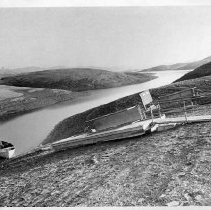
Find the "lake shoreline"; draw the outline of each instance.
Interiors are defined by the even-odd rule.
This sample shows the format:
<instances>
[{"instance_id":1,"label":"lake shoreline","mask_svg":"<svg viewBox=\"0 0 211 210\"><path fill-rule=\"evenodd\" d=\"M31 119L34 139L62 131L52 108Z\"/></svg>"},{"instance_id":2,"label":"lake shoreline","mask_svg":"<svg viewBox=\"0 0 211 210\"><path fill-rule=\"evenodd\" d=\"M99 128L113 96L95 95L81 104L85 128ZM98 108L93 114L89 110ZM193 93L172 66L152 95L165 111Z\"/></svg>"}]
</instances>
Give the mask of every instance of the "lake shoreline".
<instances>
[{"instance_id":1,"label":"lake shoreline","mask_svg":"<svg viewBox=\"0 0 211 210\"><path fill-rule=\"evenodd\" d=\"M22 98L20 100L14 101L12 100L16 100L14 98L10 98L5 100L1 100L0 103L1 108L0 115L0 124L11 120L17 117L24 116L22 115L38 111L47 108L45 107L50 107L56 105L54 104L59 104L66 101L74 101L81 97L85 96L87 94L82 92L76 93L78 92L72 92L68 91L64 92L60 95L61 94L53 94L53 90L48 90L46 89L47 92L51 91L53 95L46 97L48 96L45 97L45 89L42 94L42 97L34 99L33 96L26 98L28 99Z\"/></svg>"},{"instance_id":2,"label":"lake shoreline","mask_svg":"<svg viewBox=\"0 0 211 210\"><path fill-rule=\"evenodd\" d=\"M57 95L52 95L47 101L45 98L45 91L43 94L40 98L36 98L37 100L33 102L32 100L28 101L24 104L24 102L20 103L18 100L17 103L13 102L12 106L8 107L8 106L14 98L9 99L5 100L0 100L1 111L0 112L0 123L3 123L15 118L23 115L29 113L44 109L48 107L52 107L57 104L58 105L64 102L72 102L77 101L77 99L88 95L92 90L78 92L74 92L60 89L60 91L64 91L62 98L60 95L56 94ZM143 83L150 81L157 78L157 76L153 76L155 75L151 73L147 75L150 77L146 79ZM123 86L118 86L120 87L129 86L127 85L121 85ZM103 90L101 89L95 89L98 90ZM45 99L43 104L43 99ZM134 84L139 84L140 83L136 83ZM32 88L30 87L25 87L28 88ZM31 97L32 97L33 100L33 94ZM105 89L109 89L111 88L107 88ZM133 84L129 84L132 85L134 85Z\"/></svg>"}]
</instances>

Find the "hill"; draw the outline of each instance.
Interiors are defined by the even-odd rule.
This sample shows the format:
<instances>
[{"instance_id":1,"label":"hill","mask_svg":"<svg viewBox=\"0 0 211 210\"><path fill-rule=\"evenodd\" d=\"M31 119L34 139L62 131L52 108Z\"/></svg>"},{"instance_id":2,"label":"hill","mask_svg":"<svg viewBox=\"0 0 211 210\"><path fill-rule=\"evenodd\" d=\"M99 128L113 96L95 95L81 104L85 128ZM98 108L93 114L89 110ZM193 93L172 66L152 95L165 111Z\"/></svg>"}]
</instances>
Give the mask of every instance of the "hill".
<instances>
[{"instance_id":1,"label":"hill","mask_svg":"<svg viewBox=\"0 0 211 210\"><path fill-rule=\"evenodd\" d=\"M84 68L71 68L67 69L63 69L47 70L20 74L13 76L5 77L1 78L0 83L5 85L9 85L21 87L47 88L60 89L75 91L82 91L98 89L117 87L121 86L134 84L138 83L142 83L150 80L156 78L150 74L146 74L130 72L118 73L120 72L113 72L105 70L98 69Z\"/></svg>"},{"instance_id":2,"label":"hill","mask_svg":"<svg viewBox=\"0 0 211 210\"><path fill-rule=\"evenodd\" d=\"M203 65L188 73L183 76L177 80L175 82L187 80L194 79L206 76L210 76L211 74L211 62L208 63Z\"/></svg>"},{"instance_id":3,"label":"hill","mask_svg":"<svg viewBox=\"0 0 211 210\"><path fill-rule=\"evenodd\" d=\"M211 56L210 56L206 58L198 61L187 63L178 63L171 65L162 65L154 67L141 70L140 72L144 72L157 71L174 70L189 70L197 68L204 64L209 63L207 62L211 62Z\"/></svg>"}]
</instances>

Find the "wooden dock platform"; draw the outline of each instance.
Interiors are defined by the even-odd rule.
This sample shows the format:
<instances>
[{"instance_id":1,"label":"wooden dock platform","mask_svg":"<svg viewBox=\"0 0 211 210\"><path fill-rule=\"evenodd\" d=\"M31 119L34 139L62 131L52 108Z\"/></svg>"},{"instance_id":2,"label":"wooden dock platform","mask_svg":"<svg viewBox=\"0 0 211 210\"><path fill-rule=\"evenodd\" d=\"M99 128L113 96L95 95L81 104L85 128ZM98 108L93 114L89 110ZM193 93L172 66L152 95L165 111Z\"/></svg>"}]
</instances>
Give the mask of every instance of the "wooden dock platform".
<instances>
[{"instance_id":1,"label":"wooden dock platform","mask_svg":"<svg viewBox=\"0 0 211 210\"><path fill-rule=\"evenodd\" d=\"M129 138L135 137L143 135L148 131L150 131L152 127L151 128L152 121L154 125L157 124L166 124L177 123L175 124L187 123L204 122L211 121L211 115L202 115L200 116L186 116L171 118L160 118L150 119L143 121L138 121L131 124L114 129L101 132L91 133L92 134L85 133L81 135L71 137L57 141L51 144L51 148L52 147L54 151L64 150L68 148L73 148L86 145L93 144L100 142L124 139Z\"/></svg>"},{"instance_id":2,"label":"wooden dock platform","mask_svg":"<svg viewBox=\"0 0 211 210\"><path fill-rule=\"evenodd\" d=\"M185 122L189 123L200 122L204 122L211 121L211 115L201 115L197 116L190 116L184 117L186 116L172 118L168 118L162 119L158 118L154 119L154 122L158 124L162 124L175 123L187 123Z\"/></svg>"}]
</instances>

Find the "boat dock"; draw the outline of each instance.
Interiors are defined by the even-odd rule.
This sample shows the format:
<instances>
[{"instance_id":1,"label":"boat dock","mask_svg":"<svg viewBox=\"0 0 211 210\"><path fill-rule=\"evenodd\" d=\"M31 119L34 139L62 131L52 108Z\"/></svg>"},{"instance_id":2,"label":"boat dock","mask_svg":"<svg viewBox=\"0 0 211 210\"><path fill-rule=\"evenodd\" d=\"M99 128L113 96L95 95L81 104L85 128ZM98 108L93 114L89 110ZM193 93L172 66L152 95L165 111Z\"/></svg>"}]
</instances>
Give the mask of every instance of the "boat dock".
<instances>
[{"instance_id":1,"label":"boat dock","mask_svg":"<svg viewBox=\"0 0 211 210\"><path fill-rule=\"evenodd\" d=\"M201 122L206 122L211 121L211 115L203 115L199 116L194 116L169 118L156 118L138 122L138 121L133 123L129 125L123 126L119 128L114 129L102 132L92 133L91 134L85 133L81 135L71 137L57 141L51 144L52 148L56 151L61 150L92 144L94 144L98 142L117 140L135 137L141 136L148 132L155 132L160 130L153 129L154 126L158 126L157 127L161 126L164 128L161 130L166 130L172 127L169 127L170 123L171 124L194 123Z\"/></svg>"},{"instance_id":2,"label":"boat dock","mask_svg":"<svg viewBox=\"0 0 211 210\"><path fill-rule=\"evenodd\" d=\"M87 121L88 125L88 128L84 134L63 139L55 142L50 145L56 151L90 144L94 144L98 142L117 140L141 136L147 133L156 132L167 130L172 128L176 125L188 123L195 123L211 121L211 115L194 115L188 116L187 111L189 107L188 105L189 103L192 110L197 105L196 100L204 96L199 95L199 91L195 88L190 88L172 94L161 96L157 102L159 104L154 103L149 91L145 91L140 93L141 102L136 106L128 108L127 109L101 116ZM179 107L182 115L184 116L170 117L166 117L165 112L169 107L173 114ZM128 125L124 125L125 122Z\"/></svg>"}]
</instances>

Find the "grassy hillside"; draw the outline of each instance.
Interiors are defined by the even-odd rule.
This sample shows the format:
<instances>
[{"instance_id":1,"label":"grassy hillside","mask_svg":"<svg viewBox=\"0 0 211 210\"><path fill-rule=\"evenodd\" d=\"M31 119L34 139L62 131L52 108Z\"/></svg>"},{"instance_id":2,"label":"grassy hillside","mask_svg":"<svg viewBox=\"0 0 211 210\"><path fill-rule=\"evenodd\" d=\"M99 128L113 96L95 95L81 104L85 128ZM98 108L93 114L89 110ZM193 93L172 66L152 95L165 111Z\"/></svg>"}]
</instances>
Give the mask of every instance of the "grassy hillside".
<instances>
[{"instance_id":1,"label":"grassy hillside","mask_svg":"<svg viewBox=\"0 0 211 210\"><path fill-rule=\"evenodd\" d=\"M208 57L204 59L198 61L187 63L178 63L171 65L162 65L150 68L144 69L141 71L139 72L144 72L157 71L174 70L189 70L197 68L209 62L211 62L211 56L209 57Z\"/></svg>"},{"instance_id":2,"label":"grassy hillside","mask_svg":"<svg viewBox=\"0 0 211 210\"><path fill-rule=\"evenodd\" d=\"M176 82L186 80L194 79L206 76L210 76L211 74L211 62L208 63L203 65L188 73L183 76L174 82Z\"/></svg>"},{"instance_id":3,"label":"grassy hillside","mask_svg":"<svg viewBox=\"0 0 211 210\"><path fill-rule=\"evenodd\" d=\"M97 69L85 68L73 68L69 69L65 69L47 70L16 75L17 76L11 76L2 78L0 82L5 85L9 85L23 87L45 88L62 89L74 91L83 91L97 89L109 88L139 83L145 82L156 77L150 74L132 73L120 73Z\"/></svg>"}]
</instances>

